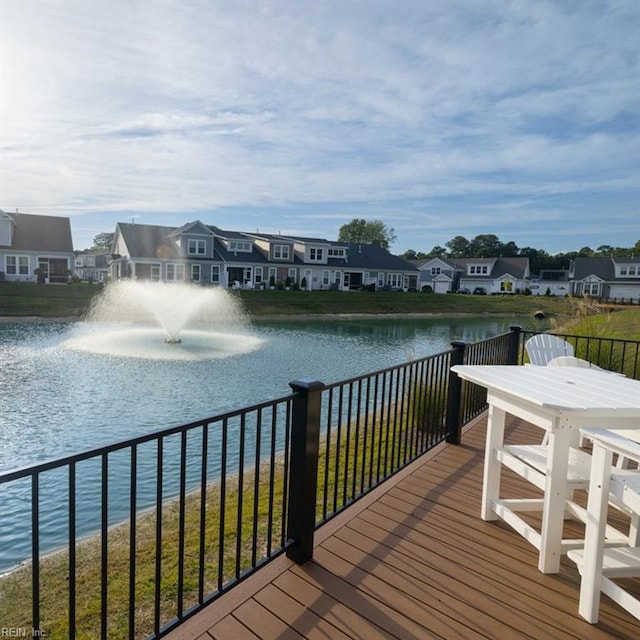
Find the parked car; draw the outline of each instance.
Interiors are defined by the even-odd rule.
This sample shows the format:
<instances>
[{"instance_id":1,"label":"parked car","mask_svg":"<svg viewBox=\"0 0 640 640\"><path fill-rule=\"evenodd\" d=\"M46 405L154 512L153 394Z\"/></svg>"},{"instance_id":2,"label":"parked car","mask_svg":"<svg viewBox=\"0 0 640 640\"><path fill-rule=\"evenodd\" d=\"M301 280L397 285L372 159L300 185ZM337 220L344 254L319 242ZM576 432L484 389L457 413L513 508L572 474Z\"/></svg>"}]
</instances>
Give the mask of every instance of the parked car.
<instances>
[{"instance_id":1,"label":"parked car","mask_svg":"<svg viewBox=\"0 0 640 640\"><path fill-rule=\"evenodd\" d=\"M487 293L486 289L483 287L476 287L473 291L473 295L486 295Z\"/></svg>"}]
</instances>

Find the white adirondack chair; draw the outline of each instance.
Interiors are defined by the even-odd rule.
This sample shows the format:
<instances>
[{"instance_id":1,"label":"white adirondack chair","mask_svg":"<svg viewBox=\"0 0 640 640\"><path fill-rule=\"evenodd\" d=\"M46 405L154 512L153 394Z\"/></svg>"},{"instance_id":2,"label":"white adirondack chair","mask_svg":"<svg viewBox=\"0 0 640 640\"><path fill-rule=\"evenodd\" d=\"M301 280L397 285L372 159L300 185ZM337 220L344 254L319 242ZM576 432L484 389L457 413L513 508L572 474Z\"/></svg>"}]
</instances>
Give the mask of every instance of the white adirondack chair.
<instances>
[{"instance_id":1,"label":"white adirondack chair","mask_svg":"<svg viewBox=\"0 0 640 640\"><path fill-rule=\"evenodd\" d=\"M547 364L547 366L571 366L585 368L589 368L598 370L602 370L602 368L586 360L574 357L575 356L559 356L550 360Z\"/></svg>"},{"instance_id":2,"label":"white adirondack chair","mask_svg":"<svg viewBox=\"0 0 640 640\"><path fill-rule=\"evenodd\" d=\"M532 365L543 366L547 365L550 361L561 356L574 356L574 350L573 346L561 338L551 334L537 334L526 341L525 347L529 360Z\"/></svg>"},{"instance_id":3,"label":"white adirondack chair","mask_svg":"<svg viewBox=\"0 0 640 640\"><path fill-rule=\"evenodd\" d=\"M593 441L593 459L591 468L584 549L569 550L568 557L575 562L581 574L579 614L589 622L594 624L598 621L601 592L606 594L640 621L640 600L614 580L622 578L640 577L640 536L638 522L640 518L640 470L619 470L611 467L613 453L640 462L640 445L614 432L604 429L585 429L582 433ZM611 496L631 512L631 522L627 546L605 548L604 524L607 516L607 509Z\"/></svg>"}]
</instances>

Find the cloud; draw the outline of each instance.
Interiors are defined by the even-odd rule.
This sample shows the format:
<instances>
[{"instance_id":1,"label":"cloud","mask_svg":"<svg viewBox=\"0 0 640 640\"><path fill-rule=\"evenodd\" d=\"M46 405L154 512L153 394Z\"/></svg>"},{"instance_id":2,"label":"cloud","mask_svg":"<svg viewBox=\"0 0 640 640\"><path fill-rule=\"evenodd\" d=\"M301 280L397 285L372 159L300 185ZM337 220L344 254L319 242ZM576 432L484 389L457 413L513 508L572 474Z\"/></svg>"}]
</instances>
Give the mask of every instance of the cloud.
<instances>
[{"instance_id":1,"label":"cloud","mask_svg":"<svg viewBox=\"0 0 640 640\"><path fill-rule=\"evenodd\" d=\"M456 211L456 227L474 229L488 221L483 205L490 200L498 210L517 210L520 203L556 196L560 212L565 198L585 200L605 191L627 213L630 226L637 218L639 126L637 108L639 94L637 25L640 11L633 3L481 2L316 2L108 1L3 2L0 24L1 116L0 207L79 216L110 212L147 217L182 214L181 222L233 210L255 220L262 210L271 216L293 211L300 229L319 228L326 237L337 230L339 218L374 211L391 217L417 215L446 201L446 211ZM399 229L398 242L415 240L409 219L407 236ZM318 204L323 206L325 228L315 219ZM431 222L440 225L436 211Z\"/></svg>"}]
</instances>

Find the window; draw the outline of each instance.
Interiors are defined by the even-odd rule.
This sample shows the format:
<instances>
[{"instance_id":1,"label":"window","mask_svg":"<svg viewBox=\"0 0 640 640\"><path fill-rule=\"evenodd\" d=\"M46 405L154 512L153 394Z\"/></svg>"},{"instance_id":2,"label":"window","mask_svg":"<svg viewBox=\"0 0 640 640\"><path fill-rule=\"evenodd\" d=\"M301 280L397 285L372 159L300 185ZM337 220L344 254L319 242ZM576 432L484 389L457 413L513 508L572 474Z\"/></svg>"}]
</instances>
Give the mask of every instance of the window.
<instances>
[{"instance_id":1,"label":"window","mask_svg":"<svg viewBox=\"0 0 640 640\"><path fill-rule=\"evenodd\" d=\"M254 277L254 281L257 285L258 284L262 283L263 279L263 267L255 267Z\"/></svg>"},{"instance_id":2,"label":"window","mask_svg":"<svg viewBox=\"0 0 640 640\"><path fill-rule=\"evenodd\" d=\"M184 281L184 265L180 264L168 263L166 266L166 281Z\"/></svg>"},{"instance_id":3,"label":"window","mask_svg":"<svg viewBox=\"0 0 640 640\"><path fill-rule=\"evenodd\" d=\"M344 258L345 256L345 249L339 248L329 248L328 251L328 257L333 257Z\"/></svg>"},{"instance_id":4,"label":"window","mask_svg":"<svg viewBox=\"0 0 640 640\"><path fill-rule=\"evenodd\" d=\"M432 276L436 276L440 274L441 272L441 267L432 267L431 270L431 274Z\"/></svg>"},{"instance_id":5,"label":"window","mask_svg":"<svg viewBox=\"0 0 640 640\"><path fill-rule=\"evenodd\" d=\"M211 283L216 285L219 284L220 280L220 267L217 265L212 265L211 268Z\"/></svg>"},{"instance_id":6,"label":"window","mask_svg":"<svg viewBox=\"0 0 640 640\"><path fill-rule=\"evenodd\" d=\"M229 251L238 252L251 252L252 246L251 241L239 240L230 240L228 244Z\"/></svg>"},{"instance_id":7,"label":"window","mask_svg":"<svg viewBox=\"0 0 640 640\"><path fill-rule=\"evenodd\" d=\"M200 282L201 278L201 265L199 264L195 264L191 265L191 280L195 282Z\"/></svg>"},{"instance_id":8,"label":"window","mask_svg":"<svg viewBox=\"0 0 640 640\"><path fill-rule=\"evenodd\" d=\"M328 287L330 283L330 271L328 270L324 270L322 274L322 286L324 287Z\"/></svg>"},{"instance_id":9,"label":"window","mask_svg":"<svg viewBox=\"0 0 640 640\"><path fill-rule=\"evenodd\" d=\"M274 259L278 259L289 260L289 249L290 249L289 245L281 245L275 244L273 250Z\"/></svg>"},{"instance_id":10,"label":"window","mask_svg":"<svg viewBox=\"0 0 640 640\"><path fill-rule=\"evenodd\" d=\"M469 265L469 274L471 275L475 275L488 274L488 265Z\"/></svg>"},{"instance_id":11,"label":"window","mask_svg":"<svg viewBox=\"0 0 640 640\"><path fill-rule=\"evenodd\" d=\"M402 284L402 275L400 274L392 273L387 275L387 283L393 288L400 288Z\"/></svg>"},{"instance_id":12,"label":"window","mask_svg":"<svg viewBox=\"0 0 640 640\"><path fill-rule=\"evenodd\" d=\"M309 260L312 261L322 261L323 259L323 250L324 249L320 248L311 247L309 250Z\"/></svg>"},{"instance_id":13,"label":"window","mask_svg":"<svg viewBox=\"0 0 640 640\"><path fill-rule=\"evenodd\" d=\"M583 293L587 295L594 296L600 296L600 283L596 282L587 282L583 284Z\"/></svg>"},{"instance_id":14,"label":"window","mask_svg":"<svg viewBox=\"0 0 640 640\"><path fill-rule=\"evenodd\" d=\"M620 265L618 268L618 277L635 277L636 273L640 276L640 267L636 267L636 265Z\"/></svg>"},{"instance_id":15,"label":"window","mask_svg":"<svg viewBox=\"0 0 640 640\"><path fill-rule=\"evenodd\" d=\"M8 255L6 258L6 273L12 275L29 275L29 260L28 256L22 256Z\"/></svg>"},{"instance_id":16,"label":"window","mask_svg":"<svg viewBox=\"0 0 640 640\"><path fill-rule=\"evenodd\" d=\"M206 250L206 241L197 239L188 239L188 255L204 255Z\"/></svg>"}]
</instances>

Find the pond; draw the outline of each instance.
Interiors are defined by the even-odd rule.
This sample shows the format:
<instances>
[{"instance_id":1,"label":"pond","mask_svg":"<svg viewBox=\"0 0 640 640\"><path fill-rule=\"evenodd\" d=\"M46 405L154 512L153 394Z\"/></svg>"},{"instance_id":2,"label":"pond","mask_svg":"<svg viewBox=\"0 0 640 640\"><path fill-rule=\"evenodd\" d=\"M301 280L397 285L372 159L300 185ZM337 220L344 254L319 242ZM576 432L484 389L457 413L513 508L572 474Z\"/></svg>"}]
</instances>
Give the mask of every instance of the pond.
<instances>
[{"instance_id":1,"label":"pond","mask_svg":"<svg viewBox=\"0 0 640 640\"><path fill-rule=\"evenodd\" d=\"M415 320L338 320L255 323L230 340L250 340L250 348L230 349L223 356L201 359L154 359L114 355L74 348L75 341L92 336L90 323L2 323L0 329L0 472L68 455L290 394L289 382L304 377L332 383L447 350L452 340L478 341L507 331L510 324L523 324L514 318L436 318ZM0 517L0 572L27 557L29 540L24 537L25 511L23 494L3 495Z\"/></svg>"}]
</instances>

